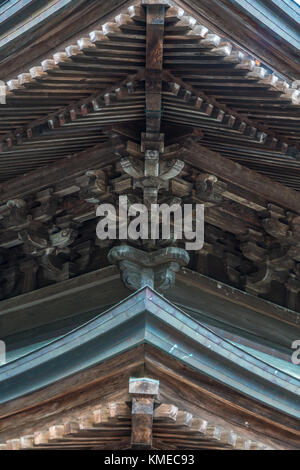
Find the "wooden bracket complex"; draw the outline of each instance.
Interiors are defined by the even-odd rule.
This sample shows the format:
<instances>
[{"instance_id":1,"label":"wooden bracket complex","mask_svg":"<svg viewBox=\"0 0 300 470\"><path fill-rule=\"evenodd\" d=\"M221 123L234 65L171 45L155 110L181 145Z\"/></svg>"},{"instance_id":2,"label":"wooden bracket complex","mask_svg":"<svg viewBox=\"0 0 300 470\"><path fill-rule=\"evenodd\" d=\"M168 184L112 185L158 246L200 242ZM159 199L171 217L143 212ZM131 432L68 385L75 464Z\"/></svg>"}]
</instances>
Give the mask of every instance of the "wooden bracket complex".
<instances>
[{"instance_id":1,"label":"wooden bracket complex","mask_svg":"<svg viewBox=\"0 0 300 470\"><path fill-rule=\"evenodd\" d=\"M172 179L180 174L185 164L177 159L170 161L164 161L160 158L164 151L164 136L161 132L162 104L163 60L165 18L166 10L169 6L168 2L160 1L143 0L143 5L146 11L146 61L145 82L146 104L146 130L141 135L141 152L144 156L144 163L132 157L125 157L121 159L121 165L123 169L133 180L133 188L143 189L143 203L149 209L158 204L158 195L160 190L169 191L169 184ZM132 247L123 245L112 249L108 256L109 261L117 264L121 270L123 282L131 289L136 290L146 285L161 290L165 290L173 286L175 281L175 274L180 268L189 262L189 257L186 251L176 247L171 247L147 253ZM151 251L158 247L156 239L144 243ZM173 243L172 236L169 241Z\"/></svg>"},{"instance_id":2,"label":"wooden bracket complex","mask_svg":"<svg viewBox=\"0 0 300 470\"><path fill-rule=\"evenodd\" d=\"M154 401L159 392L159 381L146 378L130 378L129 385L129 393L132 397L132 424L131 443L131 447L135 449L151 449L152 445L152 431L153 423Z\"/></svg>"}]
</instances>

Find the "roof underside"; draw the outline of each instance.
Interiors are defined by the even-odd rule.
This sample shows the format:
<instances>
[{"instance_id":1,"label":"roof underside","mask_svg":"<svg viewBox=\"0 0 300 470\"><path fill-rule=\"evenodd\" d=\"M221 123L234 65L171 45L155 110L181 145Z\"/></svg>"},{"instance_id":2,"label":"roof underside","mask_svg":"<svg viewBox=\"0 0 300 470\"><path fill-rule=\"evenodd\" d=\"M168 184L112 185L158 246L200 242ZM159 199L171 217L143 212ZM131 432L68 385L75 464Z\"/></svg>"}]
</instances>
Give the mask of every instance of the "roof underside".
<instances>
[{"instance_id":1,"label":"roof underside","mask_svg":"<svg viewBox=\"0 0 300 470\"><path fill-rule=\"evenodd\" d=\"M77 18L73 33L80 31L77 8L82 2L57 1L57 13L62 22L71 3L74 7L66 26L66 37L52 44L61 51L51 55L40 54L41 61L7 82L6 104L0 106L0 327L8 348L8 363L0 368L0 439L5 443L0 448L77 445L80 439L95 435L101 448L106 431L123 449L128 446L129 419L119 433L106 422L103 429L89 415L90 430L79 421L30 422L32 410L76 394L83 400L99 405L80 390L93 390L94 378L114 384L136 369L164 379L165 392L175 384L183 398L187 386L186 413L194 393L206 413L233 419L246 431L266 430L270 447L295 446L299 440L299 376L290 362L291 345L299 333L300 285L300 193L300 111L300 86L260 62L258 50L254 58L222 34L196 20L171 1L163 11L164 31L159 37L159 48L152 47L151 29L142 4L127 5L112 21L104 21L67 45L71 17ZM176 283L163 298L147 288L122 301L129 294L117 269L109 265L107 254L116 241L96 239L96 206L106 201L116 206L119 194L140 201L141 190L136 182L147 139L150 143L153 129L157 133L153 144L168 172L179 162L179 170L169 183L159 189L159 203L173 199L205 205L205 242L202 250L191 253L189 267L176 273ZM219 447L249 446L249 438L232 442L232 432L215 431L214 422L209 431L224 437ZM26 406L29 411L24 428L29 435L22 434L10 414L26 415ZM197 446L215 448L208 435L197 435ZM163 71L154 69L163 49ZM173 436L162 443L180 449ZM39 38L38 15L33 30ZM28 5L39 2L24 2L24 20ZM189 430L182 445L192 440ZM39 13L45 21L47 13L41 8ZM157 448L163 448L156 434ZM112 310L106 308L121 300ZM135 246L145 248L138 239ZM163 434L169 429L157 427Z\"/></svg>"},{"instance_id":2,"label":"roof underside","mask_svg":"<svg viewBox=\"0 0 300 470\"><path fill-rule=\"evenodd\" d=\"M128 8L112 22L106 23L65 50L43 60L40 66L34 67L7 83L7 104L0 107L0 132L2 143L0 158L0 181L4 181L84 150L106 141L108 132L116 125L132 123L144 131L145 101L143 74L145 66L145 13L142 6ZM215 34L189 16L179 7L170 7L166 13L164 44L164 83L162 117L166 135L171 134L174 124L197 129L205 146L296 189L300 189L299 178L300 169L299 150L300 92L296 89L297 85L279 78L272 70L260 66L260 62L236 47L225 38Z\"/></svg>"},{"instance_id":3,"label":"roof underside","mask_svg":"<svg viewBox=\"0 0 300 470\"><path fill-rule=\"evenodd\" d=\"M105 202L117 203L118 195L141 196L141 192L123 166L125 160L140 162L144 157L141 141L148 120L159 124L161 156L167 166L176 158L184 163L180 174L172 179L168 188L160 188L159 203L172 196L188 203L205 203L205 244L201 252L191 254L188 268L296 311L300 308L300 270L299 215L300 201L299 188L299 147L300 93L297 82L288 82L229 41L198 22L180 7L174 5L166 8L161 45L163 56L161 79L157 93L161 102L152 114L149 93L149 70L145 70L146 56L146 36L149 30L145 23L145 8L138 4L127 7L111 21L90 29L77 41L51 56L43 58L41 63L7 83L7 105L0 105L0 264L0 298L6 299L107 266L107 254L114 241L101 241L96 238L96 205Z\"/></svg>"}]
</instances>

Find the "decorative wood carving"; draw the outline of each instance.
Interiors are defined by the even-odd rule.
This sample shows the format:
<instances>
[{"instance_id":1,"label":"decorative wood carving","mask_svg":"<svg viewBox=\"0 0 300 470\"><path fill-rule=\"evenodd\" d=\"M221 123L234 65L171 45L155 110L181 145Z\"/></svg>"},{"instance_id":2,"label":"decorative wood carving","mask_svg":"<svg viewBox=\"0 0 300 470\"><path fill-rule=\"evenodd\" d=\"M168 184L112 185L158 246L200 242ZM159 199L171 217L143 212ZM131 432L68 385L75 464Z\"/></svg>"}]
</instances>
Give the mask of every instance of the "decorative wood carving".
<instances>
[{"instance_id":1,"label":"decorative wood carving","mask_svg":"<svg viewBox=\"0 0 300 470\"><path fill-rule=\"evenodd\" d=\"M126 245L112 248L108 256L109 261L113 264L117 264L121 271L123 280L127 287L132 290L137 290L145 286L153 287L158 291L163 291L168 289L174 285L176 272L183 266L187 265L189 261L189 256L185 250L175 247L169 247L148 253Z\"/></svg>"}]
</instances>

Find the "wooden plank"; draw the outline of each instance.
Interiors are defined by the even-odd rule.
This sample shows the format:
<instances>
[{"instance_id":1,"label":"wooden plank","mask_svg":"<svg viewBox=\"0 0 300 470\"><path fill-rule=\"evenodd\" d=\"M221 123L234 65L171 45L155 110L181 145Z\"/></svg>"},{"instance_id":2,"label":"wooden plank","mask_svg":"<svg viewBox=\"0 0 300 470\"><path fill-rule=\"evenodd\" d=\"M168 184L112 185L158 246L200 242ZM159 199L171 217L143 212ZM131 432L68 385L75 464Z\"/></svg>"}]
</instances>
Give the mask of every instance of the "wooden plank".
<instances>
[{"instance_id":1,"label":"wooden plank","mask_svg":"<svg viewBox=\"0 0 300 470\"><path fill-rule=\"evenodd\" d=\"M6 54L3 55L4 59L1 64L2 79L8 79L15 74L19 70L25 70L29 65L56 50L67 40L69 40L80 32L85 35L87 27L94 27L99 24L99 20L109 14L114 10L117 14L119 8L124 4L126 0L103 0L100 2L97 0L90 0L87 5L84 0L76 0L76 2L70 2L68 7L61 8L62 2L56 2L58 7L56 12L46 7L41 11L41 15L37 17L39 21L42 14L47 21L40 22L35 30L31 35L22 29L20 31L20 37L12 41L6 42L5 48ZM22 40L22 44L18 41ZM64 1L65 5L68 2Z\"/></svg>"},{"instance_id":2,"label":"wooden plank","mask_svg":"<svg viewBox=\"0 0 300 470\"><path fill-rule=\"evenodd\" d=\"M200 436L205 437L206 431L214 415L215 424L224 427L224 419L232 426L237 426L242 434L255 435L255 440L270 442L270 439L277 439L277 446L297 448L299 440L299 426L297 420L292 420L283 413L277 412L273 409L262 405L248 396L240 394L231 389L226 390L222 385L216 382L211 383L209 379L198 373L194 373L191 369L183 368L181 364L167 355L147 344L145 348L146 360L146 373L155 375L162 383L161 394L169 401L181 407L185 407L195 416L200 415L203 420L196 420L194 432L199 432Z\"/></svg>"},{"instance_id":3,"label":"wooden plank","mask_svg":"<svg viewBox=\"0 0 300 470\"><path fill-rule=\"evenodd\" d=\"M161 91L162 93L163 48L164 29L165 17L165 6L146 2L146 76L146 132L158 134L160 133L161 120L162 100Z\"/></svg>"},{"instance_id":4,"label":"wooden plank","mask_svg":"<svg viewBox=\"0 0 300 470\"><path fill-rule=\"evenodd\" d=\"M152 434L153 412L154 401L153 398L134 398L133 401L132 423L131 446L134 449L151 449L152 445Z\"/></svg>"},{"instance_id":5,"label":"wooden plank","mask_svg":"<svg viewBox=\"0 0 300 470\"><path fill-rule=\"evenodd\" d=\"M169 422L173 422L176 421L178 412L178 407L172 404L162 404L155 409L154 418L156 420Z\"/></svg>"},{"instance_id":6,"label":"wooden plank","mask_svg":"<svg viewBox=\"0 0 300 470\"><path fill-rule=\"evenodd\" d=\"M66 158L61 161L27 174L0 185L0 203L4 204L7 200L22 197L22 195L37 191L43 187L48 186L62 179L62 174L64 179L71 176L93 167L100 159L104 166L114 161L112 154L126 148L120 141L115 144L110 145L107 143L98 145L93 148L73 156L72 158ZM115 162L120 158L116 153Z\"/></svg>"},{"instance_id":7,"label":"wooden plank","mask_svg":"<svg viewBox=\"0 0 300 470\"><path fill-rule=\"evenodd\" d=\"M255 171L249 169L227 158L222 157L219 153L214 152L199 144L189 140L185 147L181 152L181 157L184 161L197 168L213 174L231 183L257 195L269 201L271 201L295 212L300 213L300 193L280 184L275 181L268 178Z\"/></svg>"}]
</instances>

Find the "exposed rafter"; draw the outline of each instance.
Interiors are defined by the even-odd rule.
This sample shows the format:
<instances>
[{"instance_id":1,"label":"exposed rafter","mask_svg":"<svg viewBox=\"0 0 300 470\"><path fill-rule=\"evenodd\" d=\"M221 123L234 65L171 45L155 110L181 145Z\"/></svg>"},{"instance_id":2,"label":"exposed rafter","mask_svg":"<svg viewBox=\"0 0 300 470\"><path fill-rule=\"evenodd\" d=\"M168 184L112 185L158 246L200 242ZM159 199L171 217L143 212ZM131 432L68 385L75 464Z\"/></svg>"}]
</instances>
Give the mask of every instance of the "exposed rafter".
<instances>
[{"instance_id":1,"label":"exposed rafter","mask_svg":"<svg viewBox=\"0 0 300 470\"><path fill-rule=\"evenodd\" d=\"M146 98L146 133L153 134L157 136L160 132L161 125L162 105L162 84L163 62L164 35L165 19L165 5L146 0L142 1L146 8L146 69L145 76Z\"/></svg>"},{"instance_id":2,"label":"exposed rafter","mask_svg":"<svg viewBox=\"0 0 300 470\"><path fill-rule=\"evenodd\" d=\"M159 9L164 18L160 25L154 25L155 33L146 32L146 20L145 5L132 6L98 29L91 32L52 57L45 58L42 63L8 82L7 105L0 108L0 131L2 138L0 177L4 180L18 174L49 163L72 153L77 148L82 149L105 140L102 128L113 123L142 122L148 107L152 119L156 116L157 128L162 116L165 123L194 126L203 130L205 145L229 157L265 173L281 182L298 189L299 164L297 160L299 135L298 129L299 93L296 82L292 85L260 65L251 57L186 14L182 8L162 2L157 4L150 2L149 9ZM184 104L178 107L177 98L171 99L167 95L160 104L161 75L163 66L166 81L176 85L173 91L183 97ZM140 89L145 76L145 66L155 78L153 82L160 90L157 94L148 87L147 96ZM207 104L206 112L202 114L194 106L195 97L203 99L202 108ZM159 60L151 72L152 65L146 65L146 61ZM154 49L149 41L156 41L155 37L160 38ZM147 40L153 53L147 55ZM156 110L151 110L151 100ZM166 69L172 74L167 78ZM147 87L152 80L146 80Z\"/></svg>"}]
</instances>

